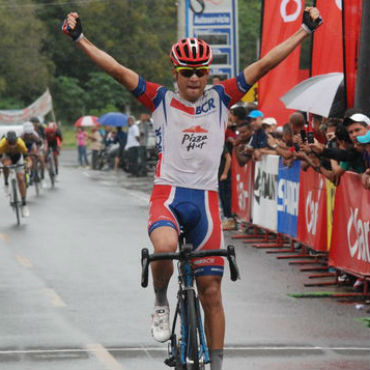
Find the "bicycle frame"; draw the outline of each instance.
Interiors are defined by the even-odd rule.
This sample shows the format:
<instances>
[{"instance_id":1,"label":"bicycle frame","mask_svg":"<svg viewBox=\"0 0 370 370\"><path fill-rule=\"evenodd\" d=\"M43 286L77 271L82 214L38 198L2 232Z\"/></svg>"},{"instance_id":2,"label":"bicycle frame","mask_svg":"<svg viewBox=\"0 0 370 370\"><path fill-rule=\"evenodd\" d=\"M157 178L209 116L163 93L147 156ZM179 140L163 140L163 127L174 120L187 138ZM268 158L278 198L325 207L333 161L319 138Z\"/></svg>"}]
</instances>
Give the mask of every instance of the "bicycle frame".
<instances>
[{"instance_id":1,"label":"bicycle frame","mask_svg":"<svg viewBox=\"0 0 370 370\"><path fill-rule=\"evenodd\" d=\"M205 364L210 362L210 359L205 337L202 321L199 301L194 289L194 276L191 262L193 258L201 258L213 256L220 256L227 257L229 264L231 276L231 280L236 281L239 277L239 271L236 262L235 251L233 246L228 246L227 249L195 251L192 251L192 246L184 243L184 236L180 233L179 242L180 251L177 253L165 253L149 255L148 249L142 249L142 279L141 283L142 287L147 287L148 283L148 275L149 263L153 261L164 260L179 260L178 265L179 277L178 275L179 289L177 295L178 300L175 313L169 347L169 358L164 361L169 366L175 366L176 369L193 369L192 364L193 360L189 359L190 341L191 329L189 324L189 313L192 309L193 317L195 314L195 333L195 338L196 345L197 356L192 356L197 358L196 369L204 368ZM178 316L180 319L180 338L178 341L176 335L176 324ZM189 292L193 292L192 296ZM190 307L194 304L193 308Z\"/></svg>"}]
</instances>

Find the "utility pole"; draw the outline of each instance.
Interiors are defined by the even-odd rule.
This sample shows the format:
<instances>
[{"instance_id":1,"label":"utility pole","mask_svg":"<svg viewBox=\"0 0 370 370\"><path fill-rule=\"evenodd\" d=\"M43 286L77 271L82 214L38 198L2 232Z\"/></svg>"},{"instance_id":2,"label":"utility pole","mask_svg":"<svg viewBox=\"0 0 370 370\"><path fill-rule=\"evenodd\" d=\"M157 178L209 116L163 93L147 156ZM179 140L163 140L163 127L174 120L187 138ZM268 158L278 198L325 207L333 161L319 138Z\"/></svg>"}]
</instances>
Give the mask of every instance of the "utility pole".
<instances>
[{"instance_id":1,"label":"utility pole","mask_svg":"<svg viewBox=\"0 0 370 370\"><path fill-rule=\"evenodd\" d=\"M187 0L177 0L177 24L178 22L177 29L177 38L178 40L185 37L185 1Z\"/></svg>"},{"instance_id":2,"label":"utility pole","mask_svg":"<svg viewBox=\"0 0 370 370\"><path fill-rule=\"evenodd\" d=\"M370 0L362 0L362 20L360 42L360 49L358 63L357 77L356 81L355 100L355 107L362 110L369 116L370 114L370 82L369 78L370 74Z\"/></svg>"}]
</instances>

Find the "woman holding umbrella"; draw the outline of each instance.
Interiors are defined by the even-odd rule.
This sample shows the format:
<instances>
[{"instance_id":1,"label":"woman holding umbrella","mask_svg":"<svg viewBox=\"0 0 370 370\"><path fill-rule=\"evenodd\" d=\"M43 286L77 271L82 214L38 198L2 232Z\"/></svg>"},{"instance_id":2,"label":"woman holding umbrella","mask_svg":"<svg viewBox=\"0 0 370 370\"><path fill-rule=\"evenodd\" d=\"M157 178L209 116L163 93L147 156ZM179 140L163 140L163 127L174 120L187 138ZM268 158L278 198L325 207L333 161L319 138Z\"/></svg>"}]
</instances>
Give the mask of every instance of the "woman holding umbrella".
<instances>
[{"instance_id":1,"label":"woman holding umbrella","mask_svg":"<svg viewBox=\"0 0 370 370\"><path fill-rule=\"evenodd\" d=\"M78 127L77 129L76 138L78 154L78 158L79 164L81 167L85 166L89 166L88 160L87 157L87 142L88 134L84 129L83 127Z\"/></svg>"}]
</instances>

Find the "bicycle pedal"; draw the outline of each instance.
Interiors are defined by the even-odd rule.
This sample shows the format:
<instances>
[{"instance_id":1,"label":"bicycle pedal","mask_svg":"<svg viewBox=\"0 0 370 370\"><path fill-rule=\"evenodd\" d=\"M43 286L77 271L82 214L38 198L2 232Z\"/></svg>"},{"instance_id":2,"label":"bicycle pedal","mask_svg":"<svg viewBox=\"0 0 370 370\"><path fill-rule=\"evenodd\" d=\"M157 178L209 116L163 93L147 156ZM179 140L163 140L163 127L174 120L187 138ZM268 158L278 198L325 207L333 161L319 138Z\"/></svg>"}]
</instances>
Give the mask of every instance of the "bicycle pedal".
<instances>
[{"instance_id":1,"label":"bicycle pedal","mask_svg":"<svg viewBox=\"0 0 370 370\"><path fill-rule=\"evenodd\" d=\"M174 357L172 356L170 357L164 361L165 364L170 367L174 367L176 366L176 362Z\"/></svg>"}]
</instances>

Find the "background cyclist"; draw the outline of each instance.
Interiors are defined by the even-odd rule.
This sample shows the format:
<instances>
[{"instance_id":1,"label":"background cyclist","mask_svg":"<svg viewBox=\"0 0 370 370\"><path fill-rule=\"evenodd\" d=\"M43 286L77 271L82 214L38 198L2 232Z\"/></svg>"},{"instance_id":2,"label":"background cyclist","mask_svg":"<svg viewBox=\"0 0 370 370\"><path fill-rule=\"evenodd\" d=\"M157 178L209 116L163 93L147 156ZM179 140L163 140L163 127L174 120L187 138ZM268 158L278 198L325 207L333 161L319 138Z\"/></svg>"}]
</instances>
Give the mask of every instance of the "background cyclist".
<instances>
[{"instance_id":1,"label":"background cyclist","mask_svg":"<svg viewBox=\"0 0 370 370\"><path fill-rule=\"evenodd\" d=\"M2 155L1 161L4 166L8 166L12 165L23 164L23 160L25 158L27 167L30 168L32 164L28 156L28 152L26 146L24 142L21 138L18 138L15 131L8 131L7 135L0 140L0 155ZM16 171L19 189L21 196L22 205L21 206L21 212L23 217L29 217L29 212L28 208L26 204L26 187L24 171L24 167L18 167ZM8 195L9 193L9 185L8 181L9 171L8 169L4 168L4 180L5 190Z\"/></svg>"},{"instance_id":2,"label":"background cyclist","mask_svg":"<svg viewBox=\"0 0 370 370\"><path fill-rule=\"evenodd\" d=\"M58 175L58 156L60 152L60 146L63 139L61 131L57 124L54 122L49 122L45 129L44 129L46 141L45 142L45 149L46 155L47 155L49 148L53 151L53 154L55 163L55 167L56 175Z\"/></svg>"},{"instance_id":3,"label":"background cyclist","mask_svg":"<svg viewBox=\"0 0 370 370\"><path fill-rule=\"evenodd\" d=\"M33 125L30 121L23 124L23 132L21 138L24 142L28 150L28 154L32 154L36 156L40 162L41 174L40 172L41 181L41 185L44 186L44 157L41 152L41 148L43 144L43 142L35 130ZM34 159L31 155L30 158L32 162L32 166L35 166Z\"/></svg>"},{"instance_id":4,"label":"background cyclist","mask_svg":"<svg viewBox=\"0 0 370 370\"><path fill-rule=\"evenodd\" d=\"M238 76L206 89L212 57L211 49L204 41L193 38L183 39L173 46L170 54L173 65L173 73L179 91L175 93L162 86L145 80L135 72L119 64L116 60L93 44L83 35L81 22L77 13L69 13L63 25L63 31L73 39L78 47L94 62L118 81L131 92L151 111L160 151L150 205L148 231L156 253L171 252L176 250L180 222L186 227L192 243L197 249L217 249L223 245L223 239L218 205L217 182L217 172L224 142L224 134L227 124L228 109L242 97L254 83L288 56L319 24L319 11L315 8L307 8L304 14L304 25L297 32L258 61L245 68ZM221 282L223 270L223 260L216 257L194 262L199 296L205 315L205 327L211 359L211 370L220 370L222 366L225 326L225 321L221 295ZM170 338L169 319L169 307L167 297L167 287L173 271L173 264L168 261L158 261L152 264L153 283L155 292L155 306L152 318L152 333L155 339L163 342Z\"/></svg>"}]
</instances>

